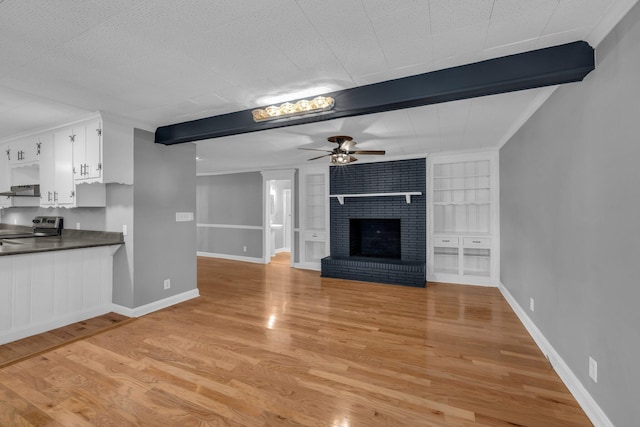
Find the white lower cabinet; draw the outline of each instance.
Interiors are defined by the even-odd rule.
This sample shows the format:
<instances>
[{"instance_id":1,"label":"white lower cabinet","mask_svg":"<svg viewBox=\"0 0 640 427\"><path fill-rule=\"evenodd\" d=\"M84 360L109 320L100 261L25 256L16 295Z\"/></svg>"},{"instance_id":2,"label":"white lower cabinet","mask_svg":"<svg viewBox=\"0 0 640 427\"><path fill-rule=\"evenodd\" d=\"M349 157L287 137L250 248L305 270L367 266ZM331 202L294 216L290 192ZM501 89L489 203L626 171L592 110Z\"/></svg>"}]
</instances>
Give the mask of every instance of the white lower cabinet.
<instances>
[{"instance_id":1,"label":"white lower cabinet","mask_svg":"<svg viewBox=\"0 0 640 427\"><path fill-rule=\"evenodd\" d=\"M0 256L0 305L0 345L9 342L103 314L112 310L113 260L114 247L110 246L18 255Z\"/></svg>"}]
</instances>

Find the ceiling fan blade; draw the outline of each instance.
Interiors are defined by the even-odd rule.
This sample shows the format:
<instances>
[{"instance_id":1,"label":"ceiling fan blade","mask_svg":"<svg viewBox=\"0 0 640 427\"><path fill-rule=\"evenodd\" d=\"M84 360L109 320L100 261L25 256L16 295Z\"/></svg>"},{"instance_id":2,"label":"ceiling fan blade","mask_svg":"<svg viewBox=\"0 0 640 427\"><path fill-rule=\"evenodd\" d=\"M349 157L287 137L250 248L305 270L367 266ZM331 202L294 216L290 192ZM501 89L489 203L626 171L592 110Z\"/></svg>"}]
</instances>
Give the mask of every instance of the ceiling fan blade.
<instances>
[{"instance_id":1,"label":"ceiling fan blade","mask_svg":"<svg viewBox=\"0 0 640 427\"><path fill-rule=\"evenodd\" d=\"M342 150L348 151L350 152L354 147L355 149L356 142L352 140L346 140L340 144L339 147Z\"/></svg>"},{"instance_id":2,"label":"ceiling fan blade","mask_svg":"<svg viewBox=\"0 0 640 427\"><path fill-rule=\"evenodd\" d=\"M318 151L332 153L332 151L330 150L318 149L308 148L298 147L299 150L316 151Z\"/></svg>"},{"instance_id":3,"label":"ceiling fan blade","mask_svg":"<svg viewBox=\"0 0 640 427\"><path fill-rule=\"evenodd\" d=\"M382 155L386 154L386 151L384 150L357 150L355 151L349 151L349 154L354 154L373 155Z\"/></svg>"},{"instance_id":4,"label":"ceiling fan blade","mask_svg":"<svg viewBox=\"0 0 640 427\"><path fill-rule=\"evenodd\" d=\"M331 153L329 154L328 154L312 158L308 159L307 161L317 160L318 159L330 156L331 155L333 154Z\"/></svg>"},{"instance_id":5,"label":"ceiling fan blade","mask_svg":"<svg viewBox=\"0 0 640 427\"><path fill-rule=\"evenodd\" d=\"M353 156L350 155L349 158L349 163L351 163L357 161L358 159Z\"/></svg>"}]
</instances>

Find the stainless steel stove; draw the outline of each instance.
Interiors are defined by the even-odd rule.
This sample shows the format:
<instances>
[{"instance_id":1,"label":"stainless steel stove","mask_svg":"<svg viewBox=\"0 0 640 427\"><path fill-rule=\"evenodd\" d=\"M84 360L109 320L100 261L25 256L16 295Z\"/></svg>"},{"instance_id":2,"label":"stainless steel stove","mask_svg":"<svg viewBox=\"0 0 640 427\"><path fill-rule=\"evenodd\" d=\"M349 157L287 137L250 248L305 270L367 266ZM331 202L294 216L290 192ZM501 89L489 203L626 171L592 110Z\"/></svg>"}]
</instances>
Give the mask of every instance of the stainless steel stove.
<instances>
[{"instance_id":1,"label":"stainless steel stove","mask_svg":"<svg viewBox=\"0 0 640 427\"><path fill-rule=\"evenodd\" d=\"M23 232L13 229L0 229L0 239L10 239L35 237L58 236L62 234L63 226L64 224L63 217L53 216L38 216L33 219L32 224L33 222L32 232Z\"/></svg>"}]
</instances>

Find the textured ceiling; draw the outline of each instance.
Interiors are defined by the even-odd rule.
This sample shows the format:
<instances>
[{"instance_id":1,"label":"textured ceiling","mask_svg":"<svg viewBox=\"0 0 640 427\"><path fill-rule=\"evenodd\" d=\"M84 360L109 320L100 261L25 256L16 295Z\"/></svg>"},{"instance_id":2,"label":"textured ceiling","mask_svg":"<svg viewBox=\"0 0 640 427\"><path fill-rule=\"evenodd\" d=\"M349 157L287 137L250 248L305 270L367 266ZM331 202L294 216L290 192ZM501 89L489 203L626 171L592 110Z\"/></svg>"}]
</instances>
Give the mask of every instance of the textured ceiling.
<instances>
[{"instance_id":1,"label":"textured ceiling","mask_svg":"<svg viewBox=\"0 0 640 427\"><path fill-rule=\"evenodd\" d=\"M595 46L637 0L270 0L137 0L4 0L0 8L0 138L73 120L89 111L100 110L130 119L135 125L152 130L159 126L261 106L264 98L316 86L333 91L583 39ZM361 148L386 148L390 156L416 155L434 151L497 147L510 136L553 89L547 88L514 93L217 139L198 143L199 173L290 166L303 163L309 154L295 147L325 148L326 137L339 132L354 136Z\"/></svg>"}]
</instances>

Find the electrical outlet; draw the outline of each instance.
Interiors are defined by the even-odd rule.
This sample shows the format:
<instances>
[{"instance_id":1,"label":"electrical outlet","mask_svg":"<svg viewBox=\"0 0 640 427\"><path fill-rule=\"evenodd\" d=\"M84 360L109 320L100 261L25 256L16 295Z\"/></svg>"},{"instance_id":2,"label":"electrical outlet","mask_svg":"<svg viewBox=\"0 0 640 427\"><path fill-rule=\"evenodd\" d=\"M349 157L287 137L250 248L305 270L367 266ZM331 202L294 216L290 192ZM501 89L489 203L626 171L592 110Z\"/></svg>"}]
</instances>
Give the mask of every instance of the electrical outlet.
<instances>
[{"instance_id":1,"label":"electrical outlet","mask_svg":"<svg viewBox=\"0 0 640 427\"><path fill-rule=\"evenodd\" d=\"M247 252L247 247L245 246L243 246L243 252Z\"/></svg>"},{"instance_id":2,"label":"electrical outlet","mask_svg":"<svg viewBox=\"0 0 640 427\"><path fill-rule=\"evenodd\" d=\"M534 300L535 299L531 297L530 299L530 303L529 307L531 312L534 312L535 305Z\"/></svg>"},{"instance_id":3,"label":"electrical outlet","mask_svg":"<svg viewBox=\"0 0 640 427\"><path fill-rule=\"evenodd\" d=\"M184 222L193 221L194 217L194 216L193 212L176 212L176 222Z\"/></svg>"},{"instance_id":4,"label":"electrical outlet","mask_svg":"<svg viewBox=\"0 0 640 427\"><path fill-rule=\"evenodd\" d=\"M589 375L592 380L596 383L597 383L597 362L591 357L589 357Z\"/></svg>"},{"instance_id":5,"label":"electrical outlet","mask_svg":"<svg viewBox=\"0 0 640 427\"><path fill-rule=\"evenodd\" d=\"M80 230L81 225L80 222L77 222L76 225L76 229L79 230Z\"/></svg>"},{"instance_id":6,"label":"electrical outlet","mask_svg":"<svg viewBox=\"0 0 640 427\"><path fill-rule=\"evenodd\" d=\"M128 225L123 225L122 228L123 232L122 230L124 236L127 236L128 231L127 226Z\"/></svg>"},{"instance_id":7,"label":"electrical outlet","mask_svg":"<svg viewBox=\"0 0 640 427\"><path fill-rule=\"evenodd\" d=\"M165 290L170 289L170 279L165 279L164 282L164 288Z\"/></svg>"}]
</instances>

